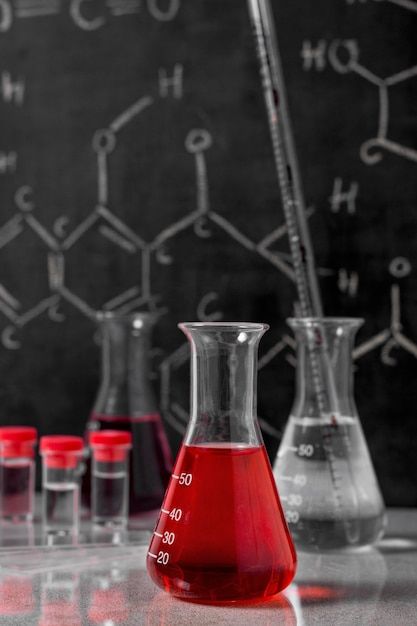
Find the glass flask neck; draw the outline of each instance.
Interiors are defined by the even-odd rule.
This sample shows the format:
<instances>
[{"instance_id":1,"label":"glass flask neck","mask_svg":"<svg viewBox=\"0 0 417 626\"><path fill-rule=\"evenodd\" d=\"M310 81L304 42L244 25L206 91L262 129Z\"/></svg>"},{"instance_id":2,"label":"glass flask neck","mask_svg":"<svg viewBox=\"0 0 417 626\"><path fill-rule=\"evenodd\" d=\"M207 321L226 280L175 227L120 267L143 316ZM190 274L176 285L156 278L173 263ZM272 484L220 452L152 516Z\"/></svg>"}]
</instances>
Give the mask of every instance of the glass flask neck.
<instances>
[{"instance_id":1,"label":"glass flask neck","mask_svg":"<svg viewBox=\"0 0 417 626\"><path fill-rule=\"evenodd\" d=\"M257 352L259 340L268 328L265 324L185 323L179 325L191 343L191 394L190 411L191 417L185 440L186 444L219 443L230 443L250 445L260 445L262 440L256 418L257 400Z\"/></svg>"},{"instance_id":2,"label":"glass flask neck","mask_svg":"<svg viewBox=\"0 0 417 626\"><path fill-rule=\"evenodd\" d=\"M353 369L352 354L355 335L364 320L357 318L324 318L292 318L287 321L295 333L297 344L296 390L292 416L306 418L304 417L316 418L336 415L353 417L358 415L353 394Z\"/></svg>"},{"instance_id":3,"label":"glass flask neck","mask_svg":"<svg viewBox=\"0 0 417 626\"><path fill-rule=\"evenodd\" d=\"M151 334L155 317L148 313L135 313L127 315L120 315L113 313L104 313L98 317L101 333L102 346L101 367L101 382L94 408L94 412L112 415L125 416L139 415L156 412L156 403L149 379L150 363Z\"/></svg>"}]
</instances>

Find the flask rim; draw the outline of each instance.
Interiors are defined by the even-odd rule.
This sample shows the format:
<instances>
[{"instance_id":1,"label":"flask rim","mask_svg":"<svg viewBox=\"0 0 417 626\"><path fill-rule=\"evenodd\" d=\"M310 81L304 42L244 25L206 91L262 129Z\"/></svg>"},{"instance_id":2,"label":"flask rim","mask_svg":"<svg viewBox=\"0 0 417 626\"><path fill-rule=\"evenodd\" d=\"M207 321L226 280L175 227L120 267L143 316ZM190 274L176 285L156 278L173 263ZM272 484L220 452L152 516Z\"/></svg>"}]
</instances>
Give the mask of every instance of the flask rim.
<instances>
[{"instance_id":1,"label":"flask rim","mask_svg":"<svg viewBox=\"0 0 417 626\"><path fill-rule=\"evenodd\" d=\"M136 320L141 320L145 322L151 321L149 322L156 321L157 315L151 312L145 311L136 311L123 313L116 311L106 311L100 310L96 312L96 320L99 322L104 322L121 321L132 322Z\"/></svg>"},{"instance_id":2,"label":"flask rim","mask_svg":"<svg viewBox=\"0 0 417 626\"><path fill-rule=\"evenodd\" d=\"M182 322L177 325L182 330L204 329L208 331L212 330L221 331L237 331L254 332L265 331L269 329L269 325L265 323L249 322L212 322Z\"/></svg>"},{"instance_id":3,"label":"flask rim","mask_svg":"<svg viewBox=\"0 0 417 626\"><path fill-rule=\"evenodd\" d=\"M339 317L335 316L333 317L290 317L286 319L287 324L292 328L307 327L322 326L326 327L339 325L344 326L359 327L365 322L364 318L358 317Z\"/></svg>"}]
</instances>

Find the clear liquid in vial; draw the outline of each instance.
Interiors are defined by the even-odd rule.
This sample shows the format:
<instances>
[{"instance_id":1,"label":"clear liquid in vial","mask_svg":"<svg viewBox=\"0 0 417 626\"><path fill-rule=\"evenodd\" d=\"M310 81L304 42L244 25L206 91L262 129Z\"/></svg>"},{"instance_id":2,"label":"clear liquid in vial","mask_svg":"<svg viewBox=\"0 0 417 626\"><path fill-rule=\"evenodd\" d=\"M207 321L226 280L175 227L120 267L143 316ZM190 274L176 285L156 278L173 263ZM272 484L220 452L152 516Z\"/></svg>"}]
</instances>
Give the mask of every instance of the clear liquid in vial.
<instances>
[{"instance_id":1,"label":"clear liquid in vial","mask_svg":"<svg viewBox=\"0 0 417 626\"><path fill-rule=\"evenodd\" d=\"M33 461L29 459L3 459L0 465L0 514L3 519L15 521L16 520L23 520L27 521L33 519L33 494L34 490L33 479Z\"/></svg>"},{"instance_id":2,"label":"clear liquid in vial","mask_svg":"<svg viewBox=\"0 0 417 626\"><path fill-rule=\"evenodd\" d=\"M46 530L59 532L64 530L69 532L78 528L79 512L79 485L75 482L49 482L44 484L44 525Z\"/></svg>"},{"instance_id":3,"label":"clear liquid in vial","mask_svg":"<svg viewBox=\"0 0 417 626\"><path fill-rule=\"evenodd\" d=\"M125 525L127 521L127 471L108 471L95 469L92 478L93 482L92 503L93 522L97 524L110 525Z\"/></svg>"}]
</instances>

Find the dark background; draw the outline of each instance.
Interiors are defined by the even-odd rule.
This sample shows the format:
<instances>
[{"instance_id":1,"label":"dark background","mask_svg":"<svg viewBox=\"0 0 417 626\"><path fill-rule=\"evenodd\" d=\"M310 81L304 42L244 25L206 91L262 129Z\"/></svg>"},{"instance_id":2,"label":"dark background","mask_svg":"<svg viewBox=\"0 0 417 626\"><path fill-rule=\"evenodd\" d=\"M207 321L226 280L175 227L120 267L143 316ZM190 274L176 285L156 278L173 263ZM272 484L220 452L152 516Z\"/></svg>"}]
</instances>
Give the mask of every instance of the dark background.
<instances>
[{"instance_id":1,"label":"dark background","mask_svg":"<svg viewBox=\"0 0 417 626\"><path fill-rule=\"evenodd\" d=\"M131 295L122 307L158 310L161 315L154 334L153 380L174 452L180 443L188 408L188 360L171 358L186 341L175 326L180 320L210 319L264 321L272 326L261 343L258 407L270 456L274 456L293 400L293 351L286 341L286 316L291 315L296 288L281 267L290 260L246 2L215 0L158 0L130 4L131 13L120 14L123 2L81 2L82 21L73 18L77 3L57 3L58 10L42 16L24 12L17 1L0 15L0 335L0 422L37 424L40 434L56 432L82 433L99 381L99 355L93 311L121 307L111 301L131 289ZM417 65L417 12L388 2L281 0L273 3L296 143L326 314L363 316L366 322L358 335L355 386L358 408L387 505L417 505L417 424L415 412L417 384L416 183L417 143L417 75L401 74ZM109 138L115 144L107 156L107 193L99 192L98 135L144 97L151 103ZM195 156L185 149L186 138L195 129L211 142L201 155L207 171L207 192L198 197ZM159 79L176 71L184 78L179 92L161 90ZM338 179L344 192L358 187L353 205L331 199ZM382 104L386 113L382 147L365 148L377 136ZM16 194L32 201L26 211L15 201ZM164 372L170 373L170 388L162 393ZM391 322L400 302L400 325ZM25 91L10 91L11 81Z\"/></svg>"}]
</instances>

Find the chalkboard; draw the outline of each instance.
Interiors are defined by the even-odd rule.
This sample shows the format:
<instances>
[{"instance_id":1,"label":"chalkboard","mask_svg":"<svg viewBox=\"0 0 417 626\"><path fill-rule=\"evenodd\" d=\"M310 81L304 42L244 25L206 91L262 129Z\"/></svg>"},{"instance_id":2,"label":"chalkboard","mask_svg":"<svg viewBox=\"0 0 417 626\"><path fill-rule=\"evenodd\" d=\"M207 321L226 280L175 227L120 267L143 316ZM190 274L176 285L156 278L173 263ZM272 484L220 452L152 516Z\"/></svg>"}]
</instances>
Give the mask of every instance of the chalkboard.
<instances>
[{"instance_id":1,"label":"chalkboard","mask_svg":"<svg viewBox=\"0 0 417 626\"><path fill-rule=\"evenodd\" d=\"M41 433L66 432L82 433L98 385L99 355L94 318L96 310L157 310L161 317L154 334L153 378L173 450L177 449L188 418L188 349L176 323L184 319L267 321L272 327L262 341L259 378L259 411L269 455L275 455L294 394L294 343L284 320L292 313L296 293L247 3L216 0L74 0L0 1L0 195L2 208L0 230L0 421L36 424ZM417 504L416 421L417 315L415 263L417 129L416 123L417 51L413 45L417 23L417 3L412 0L310 2L282 0L272 3L326 314L365 317L356 348L356 400L386 501L394 505Z\"/></svg>"}]
</instances>

